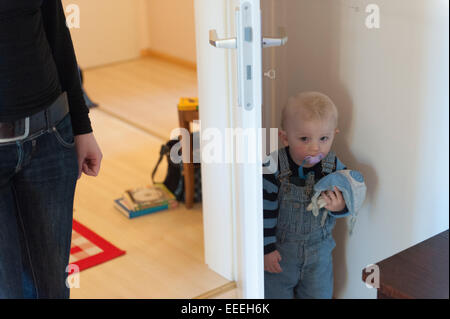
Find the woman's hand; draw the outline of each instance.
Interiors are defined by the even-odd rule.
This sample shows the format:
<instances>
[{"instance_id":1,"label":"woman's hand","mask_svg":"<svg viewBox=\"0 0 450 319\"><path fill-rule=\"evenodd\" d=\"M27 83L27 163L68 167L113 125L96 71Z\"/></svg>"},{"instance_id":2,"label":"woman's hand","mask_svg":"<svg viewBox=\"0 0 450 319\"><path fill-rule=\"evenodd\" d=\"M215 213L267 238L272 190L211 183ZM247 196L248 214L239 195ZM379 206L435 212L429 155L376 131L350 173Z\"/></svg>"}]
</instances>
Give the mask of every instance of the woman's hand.
<instances>
[{"instance_id":1,"label":"woman's hand","mask_svg":"<svg viewBox=\"0 0 450 319\"><path fill-rule=\"evenodd\" d=\"M90 176L97 176L99 172L100 168L101 161L103 156L101 151L94 137L93 133L75 135L75 144L79 167L78 180L81 176L82 172Z\"/></svg>"},{"instance_id":2,"label":"woman's hand","mask_svg":"<svg viewBox=\"0 0 450 319\"><path fill-rule=\"evenodd\" d=\"M333 191L325 191L321 193L321 197L324 199L327 204L324 208L332 212L339 212L343 210L346 206L346 204L342 194L336 186L335 186Z\"/></svg>"}]
</instances>

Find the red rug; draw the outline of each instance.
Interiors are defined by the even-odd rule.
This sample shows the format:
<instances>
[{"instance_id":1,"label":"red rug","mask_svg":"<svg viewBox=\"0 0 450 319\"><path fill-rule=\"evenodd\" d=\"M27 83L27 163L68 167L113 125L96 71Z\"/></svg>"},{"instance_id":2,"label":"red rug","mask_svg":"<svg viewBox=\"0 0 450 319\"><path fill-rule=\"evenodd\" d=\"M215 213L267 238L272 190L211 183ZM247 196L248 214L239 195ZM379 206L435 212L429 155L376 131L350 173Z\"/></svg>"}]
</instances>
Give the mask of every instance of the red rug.
<instances>
[{"instance_id":1,"label":"red rug","mask_svg":"<svg viewBox=\"0 0 450 319\"><path fill-rule=\"evenodd\" d=\"M121 250L86 227L75 220L73 220L73 226L71 250L69 263L77 265L81 271L94 266L105 262L125 254L125 251Z\"/></svg>"}]
</instances>

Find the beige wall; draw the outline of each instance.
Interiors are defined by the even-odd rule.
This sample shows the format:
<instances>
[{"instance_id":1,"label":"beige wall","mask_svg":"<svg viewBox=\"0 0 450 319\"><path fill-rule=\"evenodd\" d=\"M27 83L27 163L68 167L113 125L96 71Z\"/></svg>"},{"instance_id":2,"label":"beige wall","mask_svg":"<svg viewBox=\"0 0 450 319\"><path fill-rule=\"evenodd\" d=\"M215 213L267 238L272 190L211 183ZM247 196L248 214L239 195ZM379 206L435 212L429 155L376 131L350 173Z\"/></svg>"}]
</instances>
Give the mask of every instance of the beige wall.
<instances>
[{"instance_id":1,"label":"beige wall","mask_svg":"<svg viewBox=\"0 0 450 319\"><path fill-rule=\"evenodd\" d=\"M138 58L142 50L149 49L160 54L194 63L196 62L194 14L193 0L83 0L62 0L65 9L69 4L77 4L80 9L80 28L70 28L78 61L83 68L93 67ZM66 16L71 13L66 12Z\"/></svg>"},{"instance_id":2,"label":"beige wall","mask_svg":"<svg viewBox=\"0 0 450 319\"><path fill-rule=\"evenodd\" d=\"M157 52L194 63L196 62L194 11L194 0L147 0L148 20L150 39L150 49Z\"/></svg>"},{"instance_id":3,"label":"beige wall","mask_svg":"<svg viewBox=\"0 0 450 319\"><path fill-rule=\"evenodd\" d=\"M66 9L69 4L75 4L79 6L80 10L80 28L71 28L71 32L78 61L83 68L92 67L135 58L139 56L141 46L143 29L140 27L141 23L140 8L140 0L63 0L63 4Z\"/></svg>"}]
</instances>

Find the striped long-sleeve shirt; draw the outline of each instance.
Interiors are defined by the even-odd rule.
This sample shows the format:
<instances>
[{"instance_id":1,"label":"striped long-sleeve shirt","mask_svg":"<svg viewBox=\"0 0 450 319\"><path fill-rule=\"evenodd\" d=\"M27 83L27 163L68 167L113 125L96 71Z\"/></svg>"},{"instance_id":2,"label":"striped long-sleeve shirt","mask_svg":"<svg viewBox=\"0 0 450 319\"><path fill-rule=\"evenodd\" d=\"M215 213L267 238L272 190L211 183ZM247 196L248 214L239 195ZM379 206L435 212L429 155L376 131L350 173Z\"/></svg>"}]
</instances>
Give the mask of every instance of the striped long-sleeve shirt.
<instances>
[{"instance_id":1,"label":"striped long-sleeve shirt","mask_svg":"<svg viewBox=\"0 0 450 319\"><path fill-rule=\"evenodd\" d=\"M264 255L276 250L276 228L279 209L278 200L278 195L280 184L278 177L280 171L279 160L278 163L278 168L276 172L272 174L263 174L263 205L264 213L263 211L264 225ZM289 153L289 147L286 147L286 153L288 158L290 170L293 174L297 173L300 178L304 178L309 172L313 171L315 175L315 183L322 177L322 161L312 167L308 168L300 168L292 159ZM340 212L329 213L335 217L343 217L349 214L347 207L346 207ZM346 169L345 165L336 157L335 168L338 170Z\"/></svg>"}]
</instances>

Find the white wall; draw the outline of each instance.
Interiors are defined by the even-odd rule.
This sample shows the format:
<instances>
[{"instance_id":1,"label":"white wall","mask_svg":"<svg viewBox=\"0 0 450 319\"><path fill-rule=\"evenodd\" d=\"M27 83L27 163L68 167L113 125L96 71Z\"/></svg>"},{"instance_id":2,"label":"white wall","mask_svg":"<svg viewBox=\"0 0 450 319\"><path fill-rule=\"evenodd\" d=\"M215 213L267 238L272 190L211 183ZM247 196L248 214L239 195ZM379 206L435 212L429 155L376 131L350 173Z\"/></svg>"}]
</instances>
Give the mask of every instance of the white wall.
<instances>
[{"instance_id":1,"label":"white wall","mask_svg":"<svg viewBox=\"0 0 450 319\"><path fill-rule=\"evenodd\" d=\"M449 193L449 138L448 56L449 50L448 0L276 0L285 2L279 16L278 24L285 24L288 29L289 42L287 48L278 50L279 71L278 76L283 88L278 93L276 107L278 115L288 96L307 90L317 90L328 94L336 103L340 112L339 126L341 131L336 140L335 149L342 160L348 167L361 171L365 177L368 189L366 201L357 221L353 235L349 238L346 220L339 220L334 233L337 244L334 254L335 294L336 298L375 298L376 291L367 288L361 280L362 270L365 266L382 260L432 236L448 228ZM378 4L381 10L381 29L367 29L365 8L368 3Z\"/></svg>"},{"instance_id":2,"label":"white wall","mask_svg":"<svg viewBox=\"0 0 450 319\"><path fill-rule=\"evenodd\" d=\"M194 22L194 0L148 0L148 22L150 33L150 41L149 49L190 62L195 63L196 59L195 20Z\"/></svg>"},{"instance_id":3,"label":"white wall","mask_svg":"<svg viewBox=\"0 0 450 319\"><path fill-rule=\"evenodd\" d=\"M140 54L140 50L148 45L148 34L145 28L146 20L146 16L141 14L141 8L146 5L144 0L62 0L65 9L70 4L75 4L79 6L80 10L80 28L71 28L71 33L78 61L82 68L92 67L137 58ZM71 12L65 12L67 16Z\"/></svg>"}]
</instances>

